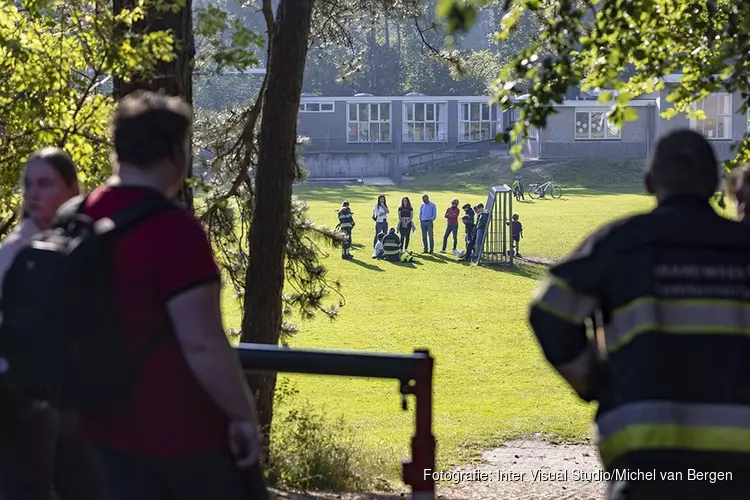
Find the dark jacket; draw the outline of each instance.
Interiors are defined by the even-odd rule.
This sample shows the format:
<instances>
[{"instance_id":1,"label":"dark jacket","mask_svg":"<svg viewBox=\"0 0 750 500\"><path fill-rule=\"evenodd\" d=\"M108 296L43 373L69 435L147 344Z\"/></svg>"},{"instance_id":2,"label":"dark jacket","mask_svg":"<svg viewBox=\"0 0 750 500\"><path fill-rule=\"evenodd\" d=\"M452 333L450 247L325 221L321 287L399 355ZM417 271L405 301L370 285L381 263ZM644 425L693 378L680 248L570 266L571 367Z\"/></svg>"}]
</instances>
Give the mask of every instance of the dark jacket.
<instances>
[{"instance_id":1,"label":"dark jacket","mask_svg":"<svg viewBox=\"0 0 750 500\"><path fill-rule=\"evenodd\" d=\"M652 212L614 222L593 234L566 260L552 267L531 307L529 321L548 361L567 379L583 399L599 401L596 418L601 458L607 470L630 468L646 470L671 468L705 470L707 463L724 471L739 471L734 477L750 477L750 445L744 446L750 416L750 227L719 217L704 199L680 196L661 204ZM597 318L596 343L588 341L586 322L591 317Z\"/></svg>"}]
</instances>

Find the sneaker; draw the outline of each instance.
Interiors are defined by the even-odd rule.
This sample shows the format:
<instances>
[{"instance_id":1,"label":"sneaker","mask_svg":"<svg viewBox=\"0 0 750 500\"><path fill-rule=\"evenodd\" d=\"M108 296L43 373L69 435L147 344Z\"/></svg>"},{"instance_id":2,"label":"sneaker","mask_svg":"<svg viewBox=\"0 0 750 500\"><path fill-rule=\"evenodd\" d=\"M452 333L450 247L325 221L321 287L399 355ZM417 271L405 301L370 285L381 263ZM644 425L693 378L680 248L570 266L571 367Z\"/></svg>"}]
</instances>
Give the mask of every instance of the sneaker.
<instances>
[{"instance_id":1,"label":"sneaker","mask_svg":"<svg viewBox=\"0 0 750 500\"><path fill-rule=\"evenodd\" d=\"M446 253L446 252L444 249L439 252L442 254Z\"/></svg>"}]
</instances>

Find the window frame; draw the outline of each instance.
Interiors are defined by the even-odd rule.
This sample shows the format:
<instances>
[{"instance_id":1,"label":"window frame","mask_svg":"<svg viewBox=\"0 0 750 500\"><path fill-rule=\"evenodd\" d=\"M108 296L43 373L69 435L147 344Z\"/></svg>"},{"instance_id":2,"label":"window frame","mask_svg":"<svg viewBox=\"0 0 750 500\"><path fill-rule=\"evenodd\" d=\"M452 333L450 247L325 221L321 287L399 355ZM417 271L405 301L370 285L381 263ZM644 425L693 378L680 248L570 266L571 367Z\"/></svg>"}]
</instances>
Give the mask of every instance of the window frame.
<instances>
[{"instance_id":1,"label":"window frame","mask_svg":"<svg viewBox=\"0 0 750 500\"><path fill-rule=\"evenodd\" d=\"M458 143L468 143L494 139L496 136L495 130L498 122L502 120L502 112L497 105L488 102L484 100L470 100L458 101L458 131L457 135ZM479 124L480 128L480 139L471 139L471 133L472 124ZM471 106L475 104L479 106L479 120L471 120ZM489 110L489 119L482 119L482 105L488 106ZM489 129L489 137L482 138L482 124L488 124ZM469 123L469 138L465 137L463 133L463 124ZM462 112L464 105L468 105L468 119L464 120Z\"/></svg>"},{"instance_id":2,"label":"window frame","mask_svg":"<svg viewBox=\"0 0 750 500\"><path fill-rule=\"evenodd\" d=\"M332 101L300 101L299 113L331 113L335 112L335 103ZM315 105L319 106L317 110L313 109L308 109L309 105L311 107ZM323 106L330 106L330 109L323 109Z\"/></svg>"},{"instance_id":3,"label":"window frame","mask_svg":"<svg viewBox=\"0 0 750 500\"><path fill-rule=\"evenodd\" d=\"M702 99L693 103L691 107L693 111L699 110L704 111L704 104L707 99L712 98L716 98L716 106L717 112L714 118L716 124L714 130L718 134L720 118L728 118L728 127L725 128L725 137L708 137L705 132L705 122L711 118L707 115L706 120L701 120L694 118L690 118L690 128L700 133L709 141L731 141L733 136L734 107L733 94L729 92L714 92ZM719 100L721 96L728 96L728 110L724 113L719 113Z\"/></svg>"},{"instance_id":4,"label":"window frame","mask_svg":"<svg viewBox=\"0 0 750 500\"><path fill-rule=\"evenodd\" d=\"M622 140L622 128L617 128L617 135L615 136L610 134L609 119L610 114L605 107L598 108L582 107L575 107L573 115L574 135L574 141L613 141ZM602 137L592 137L591 130L591 116L596 113L603 113L605 116L605 123L603 129L604 133ZM578 115L584 113L588 114L588 121L587 125L588 137L578 137Z\"/></svg>"},{"instance_id":5,"label":"window frame","mask_svg":"<svg viewBox=\"0 0 750 500\"><path fill-rule=\"evenodd\" d=\"M407 143L444 143L448 141L448 101L430 101L410 100L402 102L402 142ZM426 130L426 124L434 124L436 129L435 138L432 140L416 140L412 137L407 139L409 132L409 124L413 125L420 124L424 125ZM424 111L423 120L416 120L416 105L421 105L425 106ZM427 106L434 105L433 116L433 120L427 120ZM408 119L408 106L413 106L413 116L411 120ZM435 118L441 106L440 119ZM440 130L442 125L442 139Z\"/></svg>"},{"instance_id":6,"label":"window frame","mask_svg":"<svg viewBox=\"0 0 750 500\"><path fill-rule=\"evenodd\" d=\"M347 144L377 144L375 143L384 144L392 143L393 131L393 110L392 101L373 101L364 100L360 101L346 101L345 129L346 139ZM388 135L387 140L379 140L373 141L369 134L369 130L372 124L378 124L379 135L383 124L388 124ZM352 140L349 131L351 123L357 123L358 131L357 136L358 140ZM365 123L368 124L368 140L360 140L361 135L360 126ZM367 105L367 121L363 121L360 116L360 105ZM382 105L386 105L388 110L388 119L384 120L380 118L380 111ZM372 106L378 106L378 120L372 120L371 117ZM350 109L352 105L356 106L357 115L356 120L352 121L350 114Z\"/></svg>"}]
</instances>

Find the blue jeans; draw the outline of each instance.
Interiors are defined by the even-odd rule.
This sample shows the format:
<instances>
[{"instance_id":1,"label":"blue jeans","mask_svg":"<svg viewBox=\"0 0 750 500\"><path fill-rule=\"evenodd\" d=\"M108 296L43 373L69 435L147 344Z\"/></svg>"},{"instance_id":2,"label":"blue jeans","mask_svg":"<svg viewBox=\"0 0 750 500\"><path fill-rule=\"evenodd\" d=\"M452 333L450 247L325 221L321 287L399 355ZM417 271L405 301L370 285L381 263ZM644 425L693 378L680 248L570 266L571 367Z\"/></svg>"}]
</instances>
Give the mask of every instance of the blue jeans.
<instances>
[{"instance_id":1,"label":"blue jeans","mask_svg":"<svg viewBox=\"0 0 750 500\"><path fill-rule=\"evenodd\" d=\"M422 238L424 250L425 252L429 251L430 252L434 251L434 221L420 221L421 223ZM428 245L428 236L429 238L429 248Z\"/></svg>"},{"instance_id":2,"label":"blue jeans","mask_svg":"<svg viewBox=\"0 0 750 500\"><path fill-rule=\"evenodd\" d=\"M445 251L446 249L448 238L452 233L453 237L453 250L455 251L457 247L457 242L458 224L448 224L445 231L443 241L442 247L442 251Z\"/></svg>"}]
</instances>

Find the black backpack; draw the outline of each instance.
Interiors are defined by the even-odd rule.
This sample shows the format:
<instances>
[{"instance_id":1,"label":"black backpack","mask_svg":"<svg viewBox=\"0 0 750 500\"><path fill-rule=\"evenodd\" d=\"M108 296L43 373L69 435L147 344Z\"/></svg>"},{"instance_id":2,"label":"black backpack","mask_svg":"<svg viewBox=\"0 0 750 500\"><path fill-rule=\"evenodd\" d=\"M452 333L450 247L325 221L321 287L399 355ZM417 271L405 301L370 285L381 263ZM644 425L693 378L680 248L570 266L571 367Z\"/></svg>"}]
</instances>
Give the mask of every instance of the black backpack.
<instances>
[{"instance_id":1,"label":"black backpack","mask_svg":"<svg viewBox=\"0 0 750 500\"><path fill-rule=\"evenodd\" d=\"M62 407L81 409L104 405L121 395L131 387L138 365L158 345L162 335L149 340L134 357L127 354L121 330L120 312L113 287L112 242L126 232L156 213L179 208L160 194L145 198L115 214L113 218L94 221L83 213L86 197L80 196L64 204L58 211L53 229L43 232L32 238L30 244L21 250L6 273L2 286L2 323L0 327L0 355L8 360L9 370L5 377L22 397L49 401Z\"/></svg>"}]
</instances>

